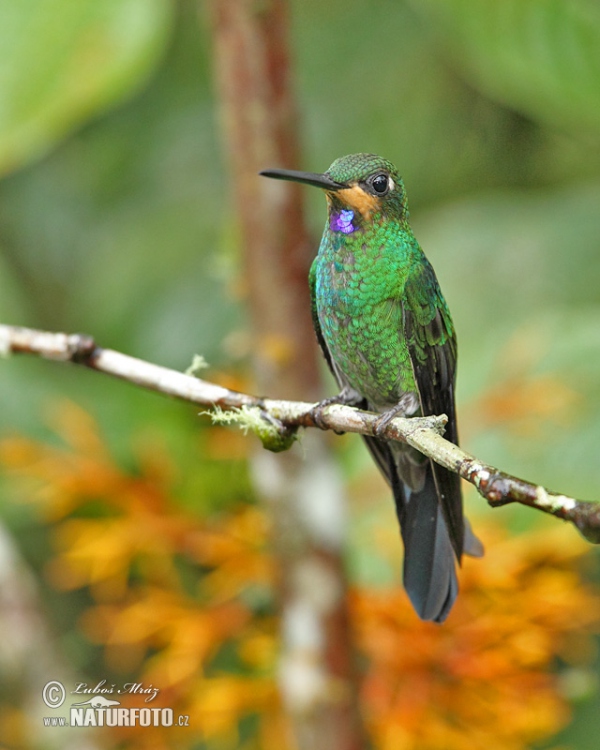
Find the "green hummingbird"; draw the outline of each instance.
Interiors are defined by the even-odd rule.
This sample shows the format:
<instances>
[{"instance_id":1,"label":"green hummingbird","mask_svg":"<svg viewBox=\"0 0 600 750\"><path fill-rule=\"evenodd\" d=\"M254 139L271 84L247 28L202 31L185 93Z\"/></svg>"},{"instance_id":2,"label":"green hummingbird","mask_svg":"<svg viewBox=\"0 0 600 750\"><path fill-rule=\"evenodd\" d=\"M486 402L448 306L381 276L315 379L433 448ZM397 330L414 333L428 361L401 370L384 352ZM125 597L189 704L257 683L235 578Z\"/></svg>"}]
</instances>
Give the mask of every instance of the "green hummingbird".
<instances>
[{"instance_id":1,"label":"green hummingbird","mask_svg":"<svg viewBox=\"0 0 600 750\"><path fill-rule=\"evenodd\" d=\"M327 198L328 216L320 246L309 275L314 326L319 344L341 390L340 395L322 402L315 411L334 401L382 413L376 434L395 416L447 414L446 438L457 444L458 440L454 397L457 348L453 322L433 269L411 231L405 187L394 165L377 155L360 153L338 158L324 174L268 169L260 175L322 187ZM365 435L366 445L391 487L405 549L403 579L414 608L422 619L444 622L458 593L455 558L460 562L463 551L479 557L484 550L463 516L460 478L405 444Z\"/></svg>"}]
</instances>

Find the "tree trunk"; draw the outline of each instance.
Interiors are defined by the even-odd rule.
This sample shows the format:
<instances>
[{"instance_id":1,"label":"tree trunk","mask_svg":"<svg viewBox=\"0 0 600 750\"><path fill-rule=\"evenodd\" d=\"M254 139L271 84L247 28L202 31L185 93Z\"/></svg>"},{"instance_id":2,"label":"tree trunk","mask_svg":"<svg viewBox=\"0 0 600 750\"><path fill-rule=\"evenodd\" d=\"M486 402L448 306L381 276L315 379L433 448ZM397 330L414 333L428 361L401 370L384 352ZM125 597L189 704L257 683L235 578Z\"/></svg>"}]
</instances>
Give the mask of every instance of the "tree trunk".
<instances>
[{"instance_id":1,"label":"tree trunk","mask_svg":"<svg viewBox=\"0 0 600 750\"><path fill-rule=\"evenodd\" d=\"M282 0L213 0L211 6L214 37L214 66L222 118L223 142L232 173L231 189L241 230L245 276L254 334L255 370L258 390L270 396L315 400L319 397L318 352L311 321L307 274L315 249L304 223L301 186L259 178L258 171L268 167L293 168L299 166L298 115L290 81L288 7ZM301 447L277 456L261 449L252 463L258 491L267 502L274 521L273 543L279 564L282 643L279 674L282 697L289 715L297 747L301 750L357 750L365 746L359 713L347 605L347 585L342 556L344 529L344 501L340 478L323 435L313 430L303 436Z\"/></svg>"}]
</instances>

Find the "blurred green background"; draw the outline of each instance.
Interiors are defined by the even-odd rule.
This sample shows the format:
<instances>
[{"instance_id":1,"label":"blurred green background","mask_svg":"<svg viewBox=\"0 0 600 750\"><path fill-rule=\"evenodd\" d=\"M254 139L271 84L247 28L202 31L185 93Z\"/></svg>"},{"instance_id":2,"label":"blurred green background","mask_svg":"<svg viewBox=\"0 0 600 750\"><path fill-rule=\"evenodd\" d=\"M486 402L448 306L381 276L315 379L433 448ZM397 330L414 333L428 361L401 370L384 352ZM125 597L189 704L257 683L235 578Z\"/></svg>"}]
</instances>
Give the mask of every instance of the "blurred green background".
<instances>
[{"instance_id":1,"label":"blurred green background","mask_svg":"<svg viewBox=\"0 0 600 750\"><path fill-rule=\"evenodd\" d=\"M600 499L600 6L592 0L413 0L293 1L292 41L302 119L304 162L297 167L321 172L338 156L359 150L380 153L398 165L407 187L415 232L435 268L455 320L459 342L458 406L463 446L483 460L556 490L584 499ZM100 344L183 371L197 351L210 363L206 378L247 374L251 343L239 281L238 236L221 146L212 80L210 23L203 3L160 0L0 0L0 320L5 323L92 334ZM0 364L1 435L17 432L51 440L43 415L47 406L66 395L96 415L114 453L127 465L133 435L158 436L179 460L183 502L217 509L250 490L243 461L213 462L198 450L198 433L204 429L195 410L87 371L15 356ZM48 548L45 527L19 506L3 502L1 512L29 562L39 571ZM50 627L61 632L72 670L86 672L98 656L72 629L79 602L49 606ZM578 750L596 747L600 724L598 694L579 704L577 719L561 740ZM340 450L347 465L369 467L358 440L343 439ZM323 198L306 190L316 245L324 216ZM496 511L517 529L539 522L534 514L510 508ZM357 576L378 576L381 569L357 551L353 559ZM471 496L472 513L492 513Z\"/></svg>"}]
</instances>

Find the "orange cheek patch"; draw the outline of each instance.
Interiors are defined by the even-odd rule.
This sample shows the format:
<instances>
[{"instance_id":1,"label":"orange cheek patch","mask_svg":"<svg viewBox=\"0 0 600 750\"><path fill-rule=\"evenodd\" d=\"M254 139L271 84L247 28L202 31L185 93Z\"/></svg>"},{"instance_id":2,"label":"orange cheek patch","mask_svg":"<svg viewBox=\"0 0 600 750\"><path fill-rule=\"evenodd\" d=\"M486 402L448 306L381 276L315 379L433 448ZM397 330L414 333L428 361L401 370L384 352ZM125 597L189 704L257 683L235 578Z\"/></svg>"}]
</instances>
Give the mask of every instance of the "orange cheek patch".
<instances>
[{"instance_id":1,"label":"orange cheek patch","mask_svg":"<svg viewBox=\"0 0 600 750\"><path fill-rule=\"evenodd\" d=\"M335 199L361 215L364 220L368 220L371 214L379 208L378 201L376 197L365 192L362 188L357 185L339 190L334 193Z\"/></svg>"}]
</instances>

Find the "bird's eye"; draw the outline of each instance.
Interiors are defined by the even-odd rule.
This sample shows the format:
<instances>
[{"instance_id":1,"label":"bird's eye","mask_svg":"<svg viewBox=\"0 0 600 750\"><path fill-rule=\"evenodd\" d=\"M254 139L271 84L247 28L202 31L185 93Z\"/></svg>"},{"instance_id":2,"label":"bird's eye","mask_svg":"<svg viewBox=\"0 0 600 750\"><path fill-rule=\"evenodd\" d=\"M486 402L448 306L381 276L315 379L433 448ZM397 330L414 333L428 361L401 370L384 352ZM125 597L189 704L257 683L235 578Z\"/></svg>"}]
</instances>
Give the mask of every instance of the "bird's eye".
<instances>
[{"instance_id":1,"label":"bird's eye","mask_svg":"<svg viewBox=\"0 0 600 750\"><path fill-rule=\"evenodd\" d=\"M389 182L387 174L378 174L372 179L371 184L374 192L378 195L383 196L388 192L389 188Z\"/></svg>"}]
</instances>

